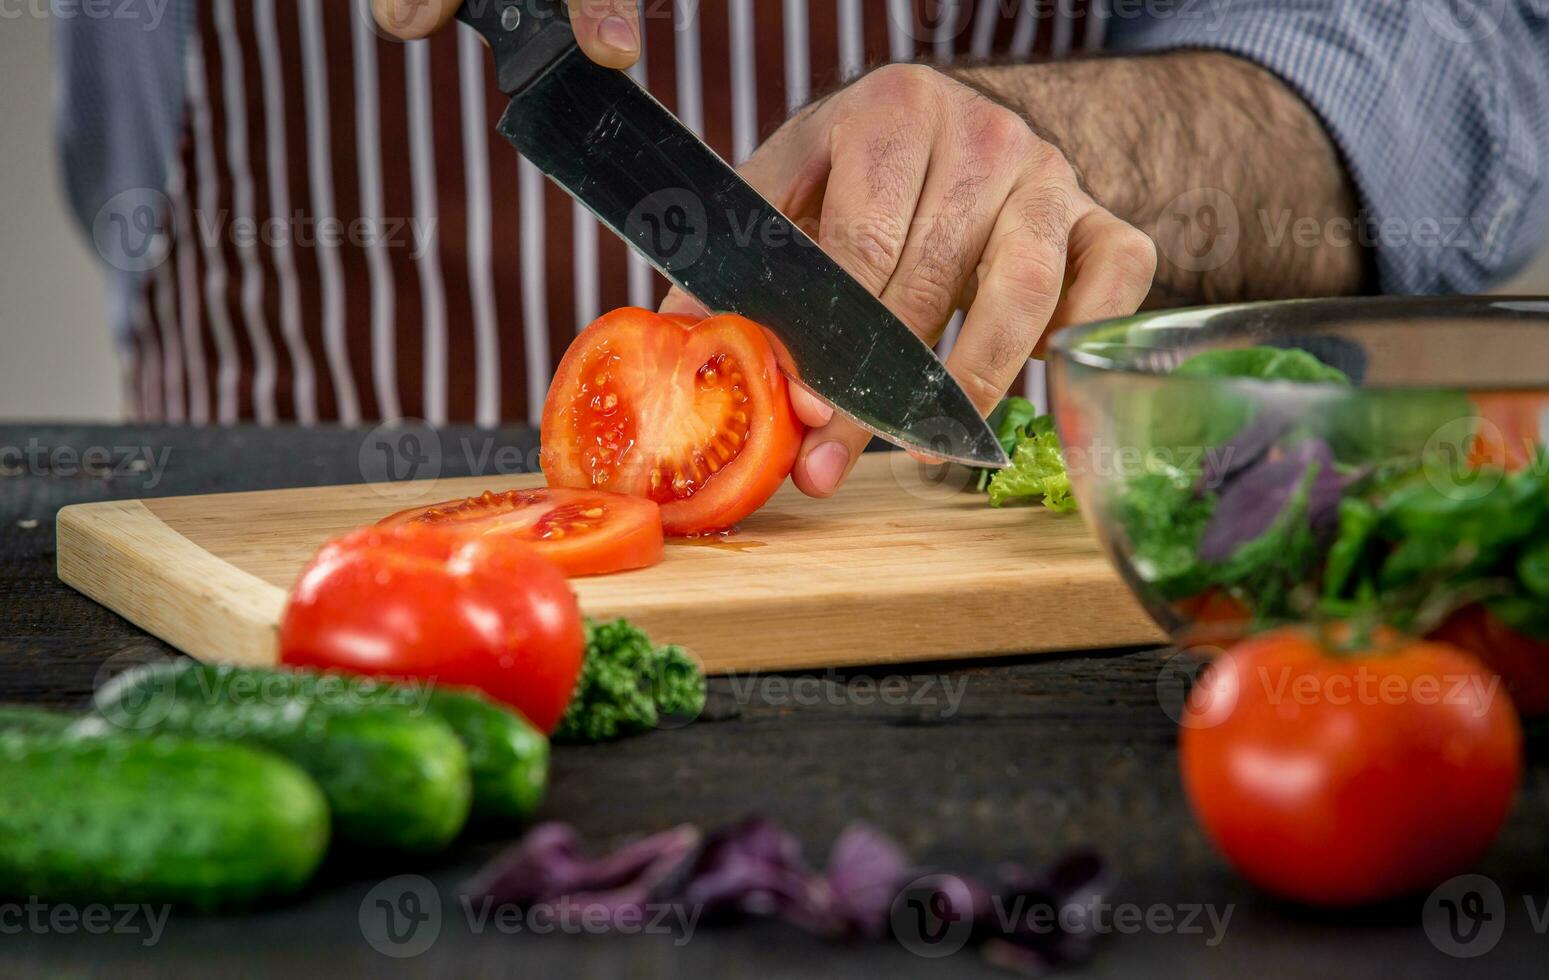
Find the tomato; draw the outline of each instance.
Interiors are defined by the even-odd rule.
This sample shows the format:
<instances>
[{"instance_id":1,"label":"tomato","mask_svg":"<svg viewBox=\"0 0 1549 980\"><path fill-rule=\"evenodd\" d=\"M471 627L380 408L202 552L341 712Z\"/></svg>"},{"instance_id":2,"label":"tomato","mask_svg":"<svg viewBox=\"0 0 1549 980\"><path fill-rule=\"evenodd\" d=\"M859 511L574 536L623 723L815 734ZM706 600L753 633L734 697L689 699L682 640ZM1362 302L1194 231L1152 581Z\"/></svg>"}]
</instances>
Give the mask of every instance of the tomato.
<instances>
[{"instance_id":1,"label":"tomato","mask_svg":"<svg viewBox=\"0 0 1549 980\"><path fill-rule=\"evenodd\" d=\"M1218 647L1240 639L1246 631L1252 619L1252 612L1236 598L1222 589L1214 588L1195 597L1177 601L1173 608L1188 622L1177 644L1184 649Z\"/></svg>"},{"instance_id":2,"label":"tomato","mask_svg":"<svg viewBox=\"0 0 1549 980\"><path fill-rule=\"evenodd\" d=\"M1264 889L1301 902L1332 905L1359 904L1424 890L1470 867L1487 849L1507 816L1522 773L1522 734L1515 710L1494 676L1469 655L1446 645L1383 634L1361 652L1335 653L1311 630L1284 629L1247 639L1211 663L1192 690L1181 721L1180 760L1184 789L1207 834L1238 871Z\"/></svg>"},{"instance_id":3,"label":"tomato","mask_svg":"<svg viewBox=\"0 0 1549 980\"><path fill-rule=\"evenodd\" d=\"M1543 444L1542 420L1549 411L1549 403L1539 394L1530 391L1472 392L1470 398L1483 423L1469 445L1469 465L1475 469L1492 465L1511 471L1522 469L1533 459Z\"/></svg>"},{"instance_id":4,"label":"tomato","mask_svg":"<svg viewBox=\"0 0 1549 980\"><path fill-rule=\"evenodd\" d=\"M413 523L442 527L469 537L493 534L528 543L572 577L600 574L655 565L663 559L664 543L659 507L652 501L621 494L554 488L494 492L407 510L385 517L377 526L390 527Z\"/></svg>"},{"instance_id":5,"label":"tomato","mask_svg":"<svg viewBox=\"0 0 1549 980\"><path fill-rule=\"evenodd\" d=\"M1549 712L1549 642L1522 635L1503 623L1482 604L1472 604L1453 613L1431 635L1433 639L1451 644L1474 655L1503 678L1517 708L1524 715L1537 715Z\"/></svg>"},{"instance_id":6,"label":"tomato","mask_svg":"<svg viewBox=\"0 0 1549 980\"><path fill-rule=\"evenodd\" d=\"M770 343L757 325L739 316L723 315L697 321L628 308L608 313L582 331L559 364L542 417L542 467L550 486L603 489L647 498L659 504L666 534L685 535L729 528L762 506L781 484L794 464L802 433Z\"/></svg>"},{"instance_id":7,"label":"tomato","mask_svg":"<svg viewBox=\"0 0 1549 980\"><path fill-rule=\"evenodd\" d=\"M561 570L528 545L499 534L468 539L442 529L409 524L391 528L366 527L327 542L302 573L290 597L280 627L280 660L287 666L338 670L397 679L426 679L450 686L475 688L515 708L545 732L554 729L568 704L585 654L580 610Z\"/></svg>"}]
</instances>

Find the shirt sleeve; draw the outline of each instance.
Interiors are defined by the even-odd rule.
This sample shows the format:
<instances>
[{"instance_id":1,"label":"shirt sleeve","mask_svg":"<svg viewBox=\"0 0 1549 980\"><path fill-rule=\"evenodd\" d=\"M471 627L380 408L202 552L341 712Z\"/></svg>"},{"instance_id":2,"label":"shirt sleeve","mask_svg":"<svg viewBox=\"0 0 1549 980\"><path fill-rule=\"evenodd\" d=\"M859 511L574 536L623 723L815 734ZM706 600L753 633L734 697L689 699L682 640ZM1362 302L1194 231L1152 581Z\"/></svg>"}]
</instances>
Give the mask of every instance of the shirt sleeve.
<instances>
[{"instance_id":1,"label":"shirt sleeve","mask_svg":"<svg viewBox=\"0 0 1549 980\"><path fill-rule=\"evenodd\" d=\"M1121 52L1215 49L1251 60L1280 77L1316 111L1346 160L1364 207L1355 234L1375 249L1380 289L1392 293L1471 293L1498 282L1536 255L1549 229L1549 17L1549 5L1539 0L1362 0L1356 4L1314 0L1174 0L1164 7L1141 0L1109 0L1108 46Z\"/></svg>"},{"instance_id":2,"label":"shirt sleeve","mask_svg":"<svg viewBox=\"0 0 1549 980\"><path fill-rule=\"evenodd\" d=\"M164 189L181 130L184 86L184 46L193 22L192 0L167 0L126 6L115 16L89 15L80 2L53 0L56 95L54 121L56 145L66 199L86 236L93 241L109 278L109 317L122 338L126 333L142 272L113 261L94 238L113 209L156 198Z\"/></svg>"}]
</instances>

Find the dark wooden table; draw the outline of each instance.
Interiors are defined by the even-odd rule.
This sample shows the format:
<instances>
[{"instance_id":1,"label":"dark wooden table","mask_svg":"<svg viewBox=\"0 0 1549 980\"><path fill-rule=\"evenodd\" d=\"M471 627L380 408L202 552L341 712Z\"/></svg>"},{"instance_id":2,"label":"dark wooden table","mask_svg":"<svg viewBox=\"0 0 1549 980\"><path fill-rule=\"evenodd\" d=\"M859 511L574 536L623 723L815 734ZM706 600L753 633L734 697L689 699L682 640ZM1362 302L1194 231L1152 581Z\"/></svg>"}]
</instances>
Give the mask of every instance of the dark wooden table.
<instances>
[{"instance_id":1,"label":"dark wooden table","mask_svg":"<svg viewBox=\"0 0 1549 980\"><path fill-rule=\"evenodd\" d=\"M1479 870L1501 891L1502 936L1467 960L1443 953L1423 926L1425 905L1420 899L1362 913L1316 913L1280 904L1249 889L1214 855L1190 819L1176 778L1175 730L1169 715L1182 696L1166 650L822 673L793 695L784 677L712 682L717 712L736 716L600 747L558 748L544 817L568 820L599 846L689 820L710 827L753 811L770 814L792 828L817 860L847 821L864 817L894 835L919 859L974 871L1007 857L1043 861L1076 844L1096 844L1121 876L1113 900L1160 924L1101 935L1095 956L1069 976L1365 976L1542 975L1549 944L1543 933L1549 878L1549 755L1535 738L1524 793L1502 837ZM438 859L334 862L302 899L277 909L209 919L173 912L157 935L143 916L101 936L21 907L0 905L0 974L114 977L191 975L704 976L937 975L941 970L1004 977L969 950L929 959L890 941L866 945L827 943L772 923L694 930L691 935L530 935L471 925L453 891L501 842L466 842ZM163 645L57 582L54 575L54 514L64 505L81 501L355 482L384 475L361 431L0 426L0 701L79 707L107 658ZM530 458L531 432L451 430L417 448L423 466L447 476L506 472ZM382 938L381 881L406 872L443 903L441 923L397 946ZM890 675L910 696L881 698L871 684ZM376 945L401 953L433 933L427 951L408 959L385 956ZM1206 910L1229 918L1223 931L1211 925Z\"/></svg>"}]
</instances>

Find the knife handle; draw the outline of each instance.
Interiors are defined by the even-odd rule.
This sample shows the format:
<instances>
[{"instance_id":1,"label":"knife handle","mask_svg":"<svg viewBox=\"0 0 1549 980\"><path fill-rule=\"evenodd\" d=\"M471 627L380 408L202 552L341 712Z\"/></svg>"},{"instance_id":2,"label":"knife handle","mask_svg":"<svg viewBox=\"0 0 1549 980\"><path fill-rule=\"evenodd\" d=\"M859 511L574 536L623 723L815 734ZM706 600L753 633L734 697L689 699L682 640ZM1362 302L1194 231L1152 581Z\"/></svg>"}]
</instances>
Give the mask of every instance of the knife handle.
<instances>
[{"instance_id":1,"label":"knife handle","mask_svg":"<svg viewBox=\"0 0 1549 980\"><path fill-rule=\"evenodd\" d=\"M477 30L486 40L494 55L497 86L504 94L515 96L576 47L565 0L466 0L457 13L457 18Z\"/></svg>"}]
</instances>

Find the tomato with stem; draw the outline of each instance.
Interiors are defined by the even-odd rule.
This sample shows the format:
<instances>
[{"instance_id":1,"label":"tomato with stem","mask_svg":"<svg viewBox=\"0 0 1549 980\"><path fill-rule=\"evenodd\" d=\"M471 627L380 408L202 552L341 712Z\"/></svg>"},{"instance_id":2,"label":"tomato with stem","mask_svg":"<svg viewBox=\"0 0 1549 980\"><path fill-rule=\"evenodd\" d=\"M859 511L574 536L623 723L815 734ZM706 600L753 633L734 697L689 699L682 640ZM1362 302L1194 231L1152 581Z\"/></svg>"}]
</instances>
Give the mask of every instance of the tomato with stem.
<instances>
[{"instance_id":1,"label":"tomato with stem","mask_svg":"<svg viewBox=\"0 0 1549 980\"><path fill-rule=\"evenodd\" d=\"M1473 658L1450 646L1380 632L1365 643L1351 643L1349 631L1289 628L1250 637L1211 663L1191 691L1182 719L1179 746L1183 787L1204 829L1222 853L1247 879L1280 896L1320 905L1355 905L1421 891L1470 867L1492 843L1510 809L1522 772L1522 735L1516 712L1496 677Z\"/></svg>"}]
</instances>

